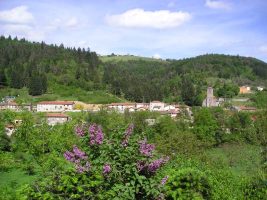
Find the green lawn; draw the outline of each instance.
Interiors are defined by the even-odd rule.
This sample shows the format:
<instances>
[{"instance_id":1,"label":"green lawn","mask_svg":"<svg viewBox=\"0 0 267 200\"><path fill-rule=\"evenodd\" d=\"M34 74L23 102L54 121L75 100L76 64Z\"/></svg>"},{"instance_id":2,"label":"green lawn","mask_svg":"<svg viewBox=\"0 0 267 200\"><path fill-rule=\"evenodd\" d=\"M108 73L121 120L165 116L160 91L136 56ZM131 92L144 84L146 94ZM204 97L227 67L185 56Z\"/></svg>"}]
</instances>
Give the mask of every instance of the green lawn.
<instances>
[{"instance_id":1,"label":"green lawn","mask_svg":"<svg viewBox=\"0 0 267 200\"><path fill-rule=\"evenodd\" d=\"M135 56L129 55L121 55L117 56L100 56L100 60L104 62L108 62L113 61L117 62L121 61L138 60L148 61L161 62L167 62L167 61L159 59L152 58L148 57Z\"/></svg>"}]
</instances>

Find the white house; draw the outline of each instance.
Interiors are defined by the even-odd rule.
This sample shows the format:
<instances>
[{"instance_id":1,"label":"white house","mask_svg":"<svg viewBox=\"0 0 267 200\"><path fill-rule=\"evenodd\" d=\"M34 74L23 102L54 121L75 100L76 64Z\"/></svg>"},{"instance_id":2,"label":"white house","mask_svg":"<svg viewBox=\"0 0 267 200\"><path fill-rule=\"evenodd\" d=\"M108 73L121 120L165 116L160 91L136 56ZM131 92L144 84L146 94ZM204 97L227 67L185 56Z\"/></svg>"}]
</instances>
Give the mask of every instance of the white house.
<instances>
[{"instance_id":1,"label":"white house","mask_svg":"<svg viewBox=\"0 0 267 200\"><path fill-rule=\"evenodd\" d=\"M265 89L263 87L259 86L257 88L258 91L263 91Z\"/></svg>"},{"instance_id":2,"label":"white house","mask_svg":"<svg viewBox=\"0 0 267 200\"><path fill-rule=\"evenodd\" d=\"M39 102L37 105L37 112L57 112L70 111L74 110L74 102L72 101L42 101L44 102Z\"/></svg>"},{"instance_id":3,"label":"white house","mask_svg":"<svg viewBox=\"0 0 267 200\"><path fill-rule=\"evenodd\" d=\"M153 101L151 102L150 103L149 110L152 111L164 111L165 103L158 101Z\"/></svg>"},{"instance_id":4,"label":"white house","mask_svg":"<svg viewBox=\"0 0 267 200\"><path fill-rule=\"evenodd\" d=\"M19 107L17 103L15 102L8 102L7 105L7 109L13 110L14 111L18 111L19 109Z\"/></svg>"},{"instance_id":5,"label":"white house","mask_svg":"<svg viewBox=\"0 0 267 200\"><path fill-rule=\"evenodd\" d=\"M19 105L15 102L8 102L6 103L0 103L0 110L4 110L8 109L14 111L19 111L24 110L31 111L32 109L32 105L30 104L25 104Z\"/></svg>"},{"instance_id":6,"label":"white house","mask_svg":"<svg viewBox=\"0 0 267 200\"><path fill-rule=\"evenodd\" d=\"M135 107L136 105L136 109L142 108L147 109L149 109L149 105L151 104L148 103L136 103Z\"/></svg>"},{"instance_id":7,"label":"white house","mask_svg":"<svg viewBox=\"0 0 267 200\"><path fill-rule=\"evenodd\" d=\"M175 105L166 105L164 108L165 111L176 110L176 109Z\"/></svg>"},{"instance_id":8,"label":"white house","mask_svg":"<svg viewBox=\"0 0 267 200\"><path fill-rule=\"evenodd\" d=\"M108 108L119 112L122 113L124 113L127 109L130 112L134 112L135 110L135 103L112 103L108 105Z\"/></svg>"},{"instance_id":9,"label":"white house","mask_svg":"<svg viewBox=\"0 0 267 200\"><path fill-rule=\"evenodd\" d=\"M70 117L68 115L61 113L47 113L46 116L47 120L47 124L53 126L57 124L62 124L70 120Z\"/></svg>"}]
</instances>

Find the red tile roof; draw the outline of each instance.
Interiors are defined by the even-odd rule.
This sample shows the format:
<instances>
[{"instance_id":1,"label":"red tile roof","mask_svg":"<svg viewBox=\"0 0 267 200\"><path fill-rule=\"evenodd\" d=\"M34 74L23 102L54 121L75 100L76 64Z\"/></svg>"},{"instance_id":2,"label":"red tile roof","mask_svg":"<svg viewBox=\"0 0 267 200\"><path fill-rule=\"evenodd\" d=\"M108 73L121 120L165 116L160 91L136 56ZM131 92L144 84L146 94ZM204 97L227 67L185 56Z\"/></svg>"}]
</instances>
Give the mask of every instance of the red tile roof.
<instances>
[{"instance_id":1,"label":"red tile roof","mask_svg":"<svg viewBox=\"0 0 267 200\"><path fill-rule=\"evenodd\" d=\"M44 102L40 102L37 104L50 105L72 105L75 103L72 101L42 101Z\"/></svg>"},{"instance_id":2,"label":"red tile roof","mask_svg":"<svg viewBox=\"0 0 267 200\"><path fill-rule=\"evenodd\" d=\"M18 104L15 102L9 102L5 105L17 106Z\"/></svg>"},{"instance_id":3,"label":"red tile roof","mask_svg":"<svg viewBox=\"0 0 267 200\"><path fill-rule=\"evenodd\" d=\"M68 118L68 115L61 113L48 113L47 112L46 117L51 118Z\"/></svg>"},{"instance_id":4,"label":"red tile roof","mask_svg":"<svg viewBox=\"0 0 267 200\"><path fill-rule=\"evenodd\" d=\"M242 110L256 110L256 108L255 107L251 107L242 106L238 107Z\"/></svg>"}]
</instances>

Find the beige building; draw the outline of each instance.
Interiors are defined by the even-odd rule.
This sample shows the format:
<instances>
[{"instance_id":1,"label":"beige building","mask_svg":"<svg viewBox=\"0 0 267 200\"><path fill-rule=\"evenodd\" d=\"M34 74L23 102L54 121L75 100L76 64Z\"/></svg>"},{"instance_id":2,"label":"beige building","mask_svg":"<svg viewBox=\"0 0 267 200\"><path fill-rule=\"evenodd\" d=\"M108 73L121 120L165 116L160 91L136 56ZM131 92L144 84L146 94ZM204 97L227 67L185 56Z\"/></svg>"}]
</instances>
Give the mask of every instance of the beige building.
<instances>
[{"instance_id":1,"label":"beige building","mask_svg":"<svg viewBox=\"0 0 267 200\"><path fill-rule=\"evenodd\" d=\"M47 124L53 126L57 124L62 124L70 120L70 117L68 115L61 113L48 113L46 114Z\"/></svg>"},{"instance_id":2,"label":"beige building","mask_svg":"<svg viewBox=\"0 0 267 200\"><path fill-rule=\"evenodd\" d=\"M240 89L239 93L242 94L252 93L251 92L251 88L248 86L242 86L238 89Z\"/></svg>"},{"instance_id":3,"label":"beige building","mask_svg":"<svg viewBox=\"0 0 267 200\"><path fill-rule=\"evenodd\" d=\"M123 113L127 110L131 112L134 112L135 110L135 103L112 103L107 106L107 107L112 110L119 111L117 112Z\"/></svg>"},{"instance_id":4,"label":"beige building","mask_svg":"<svg viewBox=\"0 0 267 200\"><path fill-rule=\"evenodd\" d=\"M152 111L164 111L165 103L158 101L152 101L151 103L150 101L149 110Z\"/></svg>"},{"instance_id":5,"label":"beige building","mask_svg":"<svg viewBox=\"0 0 267 200\"><path fill-rule=\"evenodd\" d=\"M56 112L73 111L74 109L74 102L72 101L42 101L44 102L39 102L37 105L37 112Z\"/></svg>"}]
</instances>

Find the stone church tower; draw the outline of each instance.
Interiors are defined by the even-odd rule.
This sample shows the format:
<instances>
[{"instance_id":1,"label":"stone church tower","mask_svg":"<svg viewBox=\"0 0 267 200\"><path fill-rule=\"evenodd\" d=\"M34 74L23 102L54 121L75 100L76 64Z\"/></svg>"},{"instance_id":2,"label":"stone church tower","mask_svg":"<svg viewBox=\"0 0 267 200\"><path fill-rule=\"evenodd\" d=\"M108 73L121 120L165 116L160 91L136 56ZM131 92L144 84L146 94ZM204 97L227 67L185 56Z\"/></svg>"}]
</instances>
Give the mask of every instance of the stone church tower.
<instances>
[{"instance_id":1,"label":"stone church tower","mask_svg":"<svg viewBox=\"0 0 267 200\"><path fill-rule=\"evenodd\" d=\"M207 90L207 96L205 100L203 102L202 106L205 107L211 107L218 106L218 104L217 100L213 95L213 89L212 87L208 87Z\"/></svg>"},{"instance_id":2,"label":"stone church tower","mask_svg":"<svg viewBox=\"0 0 267 200\"><path fill-rule=\"evenodd\" d=\"M207 90L207 96L206 103L206 107L208 107L212 106L213 102L213 88L212 87L208 87Z\"/></svg>"}]
</instances>

